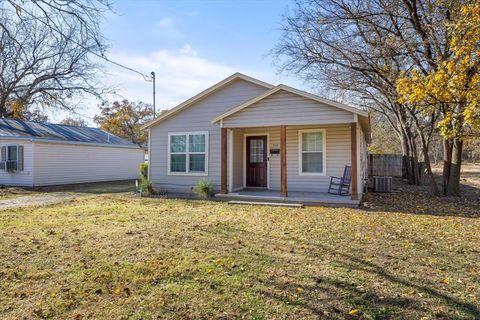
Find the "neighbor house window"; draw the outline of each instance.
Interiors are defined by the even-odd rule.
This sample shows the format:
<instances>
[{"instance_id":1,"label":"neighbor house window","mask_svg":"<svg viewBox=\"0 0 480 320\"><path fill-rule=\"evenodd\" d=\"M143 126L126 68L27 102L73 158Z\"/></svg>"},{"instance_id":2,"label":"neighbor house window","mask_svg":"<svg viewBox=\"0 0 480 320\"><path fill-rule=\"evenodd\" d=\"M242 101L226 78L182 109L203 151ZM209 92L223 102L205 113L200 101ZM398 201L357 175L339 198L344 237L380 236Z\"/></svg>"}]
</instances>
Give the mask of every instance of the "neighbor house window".
<instances>
[{"instance_id":1,"label":"neighbor house window","mask_svg":"<svg viewBox=\"0 0 480 320\"><path fill-rule=\"evenodd\" d=\"M169 174L206 174L208 165L207 161L208 157L207 153L208 147L208 132L189 132L185 133L169 133Z\"/></svg>"},{"instance_id":2,"label":"neighbor house window","mask_svg":"<svg viewBox=\"0 0 480 320\"><path fill-rule=\"evenodd\" d=\"M299 173L305 175L325 175L325 161L326 157L325 150L325 129L316 129L312 130L299 130Z\"/></svg>"},{"instance_id":3,"label":"neighbor house window","mask_svg":"<svg viewBox=\"0 0 480 320\"><path fill-rule=\"evenodd\" d=\"M23 171L23 150L24 152L23 146L13 145L6 146L1 146L1 155L0 170L15 171Z\"/></svg>"}]
</instances>

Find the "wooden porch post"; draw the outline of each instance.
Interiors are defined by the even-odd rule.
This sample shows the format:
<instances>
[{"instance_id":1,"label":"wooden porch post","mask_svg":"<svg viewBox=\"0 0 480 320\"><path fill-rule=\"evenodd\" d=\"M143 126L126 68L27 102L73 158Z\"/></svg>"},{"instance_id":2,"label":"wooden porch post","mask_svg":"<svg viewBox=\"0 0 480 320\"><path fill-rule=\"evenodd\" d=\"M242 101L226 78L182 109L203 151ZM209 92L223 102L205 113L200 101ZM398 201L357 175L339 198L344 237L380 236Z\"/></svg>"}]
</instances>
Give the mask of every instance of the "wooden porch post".
<instances>
[{"instance_id":1,"label":"wooden porch post","mask_svg":"<svg viewBox=\"0 0 480 320\"><path fill-rule=\"evenodd\" d=\"M286 127L287 126L283 125L280 128L280 144L281 176L281 192L280 192L282 197L286 197L288 196L287 185L287 171L286 144Z\"/></svg>"},{"instance_id":2,"label":"wooden porch post","mask_svg":"<svg viewBox=\"0 0 480 320\"><path fill-rule=\"evenodd\" d=\"M351 131L351 169L352 167L351 174L352 175L351 182L351 199L354 200L358 200L358 184L357 177L358 179L357 170L357 123L353 121L350 125Z\"/></svg>"},{"instance_id":3,"label":"wooden porch post","mask_svg":"<svg viewBox=\"0 0 480 320\"><path fill-rule=\"evenodd\" d=\"M221 191L219 191L223 194L227 194L228 193L227 186L227 128L221 128Z\"/></svg>"}]
</instances>

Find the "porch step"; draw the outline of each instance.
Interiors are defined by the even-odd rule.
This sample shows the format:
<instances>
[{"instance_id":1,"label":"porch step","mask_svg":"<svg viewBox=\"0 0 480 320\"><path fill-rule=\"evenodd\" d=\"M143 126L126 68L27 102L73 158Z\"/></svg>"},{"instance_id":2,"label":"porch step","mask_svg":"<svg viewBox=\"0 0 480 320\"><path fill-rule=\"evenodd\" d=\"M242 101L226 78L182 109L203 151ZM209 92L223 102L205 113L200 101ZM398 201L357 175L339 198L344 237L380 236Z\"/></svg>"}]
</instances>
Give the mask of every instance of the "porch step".
<instances>
[{"instance_id":1,"label":"porch step","mask_svg":"<svg viewBox=\"0 0 480 320\"><path fill-rule=\"evenodd\" d=\"M255 205L270 206L285 207L298 208L302 208L304 205L301 203L288 203L270 202L250 201L232 200L227 202L229 203L227 204L246 205Z\"/></svg>"}]
</instances>

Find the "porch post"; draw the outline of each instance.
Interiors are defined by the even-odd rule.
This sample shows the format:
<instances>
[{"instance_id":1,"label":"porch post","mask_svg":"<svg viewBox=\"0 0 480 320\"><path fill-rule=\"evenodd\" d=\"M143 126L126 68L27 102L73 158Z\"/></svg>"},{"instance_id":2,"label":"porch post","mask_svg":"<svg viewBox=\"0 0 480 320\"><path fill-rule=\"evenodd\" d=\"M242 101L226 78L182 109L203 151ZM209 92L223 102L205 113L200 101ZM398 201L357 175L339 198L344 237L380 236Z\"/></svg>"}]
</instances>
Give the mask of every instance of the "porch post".
<instances>
[{"instance_id":1,"label":"porch post","mask_svg":"<svg viewBox=\"0 0 480 320\"><path fill-rule=\"evenodd\" d=\"M287 126L284 125L280 126L280 149L281 171L281 192L280 192L282 197L286 197L288 196L287 185L287 171L286 144L286 127Z\"/></svg>"},{"instance_id":2,"label":"porch post","mask_svg":"<svg viewBox=\"0 0 480 320\"><path fill-rule=\"evenodd\" d=\"M358 200L358 186L357 163L357 123L353 121L350 125L351 131L351 169L352 167L351 173L352 177L351 178L351 199L354 200Z\"/></svg>"},{"instance_id":3,"label":"porch post","mask_svg":"<svg viewBox=\"0 0 480 320\"><path fill-rule=\"evenodd\" d=\"M222 127L221 130L221 188L220 193L224 194L228 194L227 185L227 128Z\"/></svg>"}]
</instances>

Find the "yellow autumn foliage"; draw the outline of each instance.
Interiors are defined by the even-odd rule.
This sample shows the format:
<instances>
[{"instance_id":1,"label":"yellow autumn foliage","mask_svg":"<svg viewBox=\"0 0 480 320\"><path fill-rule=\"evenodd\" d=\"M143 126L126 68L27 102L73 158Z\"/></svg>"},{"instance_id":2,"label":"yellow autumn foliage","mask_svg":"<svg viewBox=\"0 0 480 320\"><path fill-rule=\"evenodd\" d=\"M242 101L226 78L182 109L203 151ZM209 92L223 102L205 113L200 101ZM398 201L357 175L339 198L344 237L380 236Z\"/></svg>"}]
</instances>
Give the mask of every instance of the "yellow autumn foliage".
<instances>
[{"instance_id":1,"label":"yellow autumn foliage","mask_svg":"<svg viewBox=\"0 0 480 320\"><path fill-rule=\"evenodd\" d=\"M396 87L400 103L415 105L419 110L428 113L438 109L441 104L443 108L442 113L443 117L439 123L440 132L444 138L460 138L472 131L480 133L480 76L479 72L480 62L480 3L465 4L451 22L446 24L446 28L451 34L450 46L451 55L443 61L438 61L438 67L429 73L422 73L415 69L402 75L396 82Z\"/></svg>"}]
</instances>

